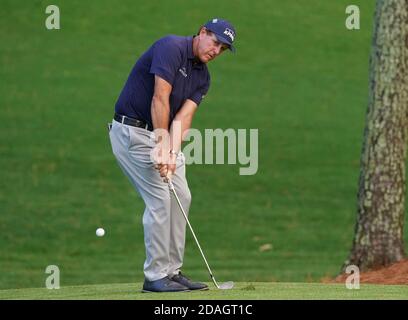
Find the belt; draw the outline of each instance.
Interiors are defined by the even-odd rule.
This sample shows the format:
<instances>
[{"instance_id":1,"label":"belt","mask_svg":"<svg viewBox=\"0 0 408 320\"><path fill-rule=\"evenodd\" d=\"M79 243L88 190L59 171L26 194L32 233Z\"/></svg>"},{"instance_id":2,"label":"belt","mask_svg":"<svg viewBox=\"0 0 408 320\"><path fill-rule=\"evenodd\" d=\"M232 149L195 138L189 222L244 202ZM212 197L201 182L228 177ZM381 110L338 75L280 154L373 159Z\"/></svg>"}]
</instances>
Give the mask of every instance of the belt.
<instances>
[{"instance_id":1,"label":"belt","mask_svg":"<svg viewBox=\"0 0 408 320\"><path fill-rule=\"evenodd\" d=\"M143 128L150 131L153 131L153 128L150 127L149 124L144 121L137 119L129 117L115 113L114 116L114 120L123 124L136 127Z\"/></svg>"}]
</instances>

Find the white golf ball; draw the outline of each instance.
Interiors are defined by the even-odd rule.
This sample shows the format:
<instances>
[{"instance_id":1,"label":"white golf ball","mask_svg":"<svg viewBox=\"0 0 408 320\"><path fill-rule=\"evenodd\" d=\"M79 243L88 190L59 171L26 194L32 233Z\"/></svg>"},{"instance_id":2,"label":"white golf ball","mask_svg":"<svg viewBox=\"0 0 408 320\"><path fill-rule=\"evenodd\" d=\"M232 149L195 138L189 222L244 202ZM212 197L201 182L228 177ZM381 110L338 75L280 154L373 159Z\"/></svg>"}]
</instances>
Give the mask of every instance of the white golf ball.
<instances>
[{"instance_id":1,"label":"white golf ball","mask_svg":"<svg viewBox=\"0 0 408 320\"><path fill-rule=\"evenodd\" d=\"M98 228L96 231L96 235L99 237L101 237L105 235L105 230L102 228Z\"/></svg>"}]
</instances>

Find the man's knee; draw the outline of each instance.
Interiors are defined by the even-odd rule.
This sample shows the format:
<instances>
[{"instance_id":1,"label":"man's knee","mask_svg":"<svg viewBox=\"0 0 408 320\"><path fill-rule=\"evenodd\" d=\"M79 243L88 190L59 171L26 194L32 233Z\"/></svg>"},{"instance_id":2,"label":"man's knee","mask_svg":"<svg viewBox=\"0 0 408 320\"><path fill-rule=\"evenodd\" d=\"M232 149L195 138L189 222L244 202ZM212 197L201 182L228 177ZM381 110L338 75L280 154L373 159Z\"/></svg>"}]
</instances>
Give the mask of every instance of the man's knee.
<instances>
[{"instance_id":1,"label":"man's knee","mask_svg":"<svg viewBox=\"0 0 408 320\"><path fill-rule=\"evenodd\" d=\"M188 205L188 207L191 203L192 198L191 193L188 187L183 189L179 190L176 189L177 194L180 200L184 205Z\"/></svg>"},{"instance_id":2,"label":"man's knee","mask_svg":"<svg viewBox=\"0 0 408 320\"><path fill-rule=\"evenodd\" d=\"M145 201L146 206L146 210L143 219L143 223L144 225L148 225L156 223L164 223L168 218L169 220L169 215L171 206L170 201L170 197L168 196L157 200L153 202L148 203Z\"/></svg>"}]
</instances>

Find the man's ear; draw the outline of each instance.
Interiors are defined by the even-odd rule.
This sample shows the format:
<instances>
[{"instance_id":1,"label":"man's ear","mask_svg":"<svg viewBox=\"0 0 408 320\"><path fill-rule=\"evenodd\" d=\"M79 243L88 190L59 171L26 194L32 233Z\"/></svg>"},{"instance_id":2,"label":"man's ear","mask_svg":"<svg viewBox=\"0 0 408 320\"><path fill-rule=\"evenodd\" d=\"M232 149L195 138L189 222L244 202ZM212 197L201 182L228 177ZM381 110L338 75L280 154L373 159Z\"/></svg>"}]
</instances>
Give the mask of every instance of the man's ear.
<instances>
[{"instance_id":1,"label":"man's ear","mask_svg":"<svg viewBox=\"0 0 408 320\"><path fill-rule=\"evenodd\" d=\"M207 30L204 26L202 27L201 27L198 33L200 35L205 35L207 31Z\"/></svg>"}]
</instances>

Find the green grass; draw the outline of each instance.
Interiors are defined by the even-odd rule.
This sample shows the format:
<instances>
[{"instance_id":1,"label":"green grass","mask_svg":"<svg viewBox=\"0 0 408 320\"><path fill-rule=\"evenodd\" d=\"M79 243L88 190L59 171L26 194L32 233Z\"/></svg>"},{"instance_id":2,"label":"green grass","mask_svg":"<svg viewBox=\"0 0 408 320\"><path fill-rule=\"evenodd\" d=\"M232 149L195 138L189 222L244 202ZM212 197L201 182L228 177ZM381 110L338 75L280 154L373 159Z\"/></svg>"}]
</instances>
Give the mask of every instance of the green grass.
<instances>
[{"instance_id":1,"label":"green grass","mask_svg":"<svg viewBox=\"0 0 408 320\"><path fill-rule=\"evenodd\" d=\"M243 282L238 282L232 290L217 290L210 283L211 289L207 291L175 293L140 293L141 283L127 284L113 284L78 286L64 287L52 290L43 288L0 290L0 299L31 299L29 300L45 299L84 300L88 299L93 300L106 299L113 300L117 299L124 300L237 300L241 299L250 300L310 300L317 299L321 300L350 299L356 299L360 300L367 299L408 299L408 288L405 286L385 285L370 285L364 284L360 286L360 289L347 289L345 285L335 284L297 283Z\"/></svg>"},{"instance_id":2,"label":"green grass","mask_svg":"<svg viewBox=\"0 0 408 320\"><path fill-rule=\"evenodd\" d=\"M42 287L46 278L45 269L50 264L58 265L65 285L139 282L143 280L142 268L144 257L142 220L143 204L119 169L111 152L105 124L112 118L114 104L135 60L155 39L170 33L190 36L209 18L217 15L229 18L237 27L236 55L225 54L211 64L212 86L193 123L195 128L259 128L259 169L255 176L239 176L239 165L193 165L188 168L188 181L194 198L189 216L211 266L220 278L242 281L314 282L337 273L351 246L356 212L356 198L360 153L368 91L368 62L374 4L367 1L354 1L361 9L361 31L348 31L344 26L346 1L235 1L233 8L230 3L211 0L204 3L197 1L122 1L120 5L110 0L101 0L96 3L76 0L58 2L61 12L61 31L47 31L44 26L46 1L19 2L3 0L0 6L0 82L0 237L0 289ZM203 278L207 273L190 235L187 242L184 270L191 278ZM108 232L104 238L97 238L94 231L101 226ZM259 251L263 244L270 244L270 250ZM112 287L108 285L106 295L114 294ZM289 285L287 296L294 292ZM280 294L272 290L271 297ZM345 295L359 294L345 291ZM63 294L67 288L54 294ZM103 285L94 288L105 290Z\"/></svg>"}]
</instances>

